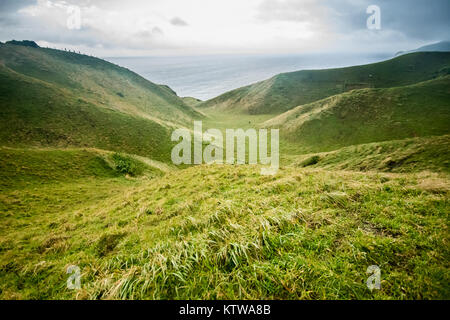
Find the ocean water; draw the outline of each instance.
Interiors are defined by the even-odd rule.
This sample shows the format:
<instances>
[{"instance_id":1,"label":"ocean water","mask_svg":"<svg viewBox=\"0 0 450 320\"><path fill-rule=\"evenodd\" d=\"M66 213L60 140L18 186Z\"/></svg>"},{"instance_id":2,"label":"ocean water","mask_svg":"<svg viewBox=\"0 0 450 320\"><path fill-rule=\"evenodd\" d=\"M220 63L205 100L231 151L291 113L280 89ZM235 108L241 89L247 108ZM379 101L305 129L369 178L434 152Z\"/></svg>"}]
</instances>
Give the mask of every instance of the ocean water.
<instances>
[{"instance_id":1,"label":"ocean water","mask_svg":"<svg viewBox=\"0 0 450 320\"><path fill-rule=\"evenodd\" d=\"M269 78L279 73L310 69L321 69L366 64L380 61L390 58L392 54L352 55L322 54L318 55L225 55L178 57L112 57L104 59L127 68L139 74L145 78L155 83L168 85L181 97L189 96L204 100L210 99L228 91Z\"/></svg>"}]
</instances>

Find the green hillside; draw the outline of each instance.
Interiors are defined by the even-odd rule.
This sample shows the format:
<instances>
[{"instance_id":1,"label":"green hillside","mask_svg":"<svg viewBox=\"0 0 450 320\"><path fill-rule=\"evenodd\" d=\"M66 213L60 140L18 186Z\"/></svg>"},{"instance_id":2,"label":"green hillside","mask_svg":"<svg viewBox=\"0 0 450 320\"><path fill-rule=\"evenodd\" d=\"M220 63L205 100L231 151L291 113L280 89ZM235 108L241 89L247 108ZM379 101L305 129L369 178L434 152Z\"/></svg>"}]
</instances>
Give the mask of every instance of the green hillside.
<instances>
[{"instance_id":1,"label":"green hillside","mask_svg":"<svg viewBox=\"0 0 450 320\"><path fill-rule=\"evenodd\" d=\"M183 97L182 99L184 103L192 107L195 107L199 105L202 101L198 99L191 97Z\"/></svg>"},{"instance_id":2,"label":"green hillside","mask_svg":"<svg viewBox=\"0 0 450 320\"><path fill-rule=\"evenodd\" d=\"M0 187L6 190L21 188L39 185L50 185L63 182L67 183L89 178L94 179L98 179L117 178L125 175L134 176L157 176L162 174L161 170L142 161L138 157L95 149L58 149L16 148L0 147L0 170L2 173L2 177L0 181Z\"/></svg>"},{"instance_id":3,"label":"green hillside","mask_svg":"<svg viewBox=\"0 0 450 320\"><path fill-rule=\"evenodd\" d=\"M54 85L38 80L17 74L3 67L0 67L0 116L0 141L3 146L43 146L66 147L70 146L85 147L94 147L103 149L137 154L161 160L166 160L170 159L170 133L168 128L153 121L97 106L74 95L69 91L61 89Z\"/></svg>"},{"instance_id":4,"label":"green hillside","mask_svg":"<svg viewBox=\"0 0 450 320\"><path fill-rule=\"evenodd\" d=\"M386 88L409 85L435 78L440 75L448 74L450 70L450 52L427 52L409 54L390 60L373 64L344 68L320 70L307 70L281 74L265 81L231 91L220 96L200 104L199 107L234 113L263 114L279 114L297 106L313 102L331 96L355 89L366 88Z\"/></svg>"},{"instance_id":5,"label":"green hillside","mask_svg":"<svg viewBox=\"0 0 450 320\"><path fill-rule=\"evenodd\" d=\"M0 143L6 146L18 146L91 147L140 155L162 161L169 161L171 147L170 136L173 126L185 126L201 115L188 106L167 87L154 84L127 70L95 58L56 50L28 47L17 45L1 45L0 50Z\"/></svg>"},{"instance_id":6,"label":"green hillside","mask_svg":"<svg viewBox=\"0 0 450 320\"><path fill-rule=\"evenodd\" d=\"M281 128L281 134L289 140L299 146L301 150L314 152L334 150L346 146L375 142L417 137L444 135L450 133L450 76L445 76L436 79L409 86L385 89L360 89L334 96L309 104L297 107L264 123L264 125Z\"/></svg>"},{"instance_id":7,"label":"green hillside","mask_svg":"<svg viewBox=\"0 0 450 320\"><path fill-rule=\"evenodd\" d=\"M328 170L378 171L387 172L419 172L424 171L443 172L450 173L450 135L407 139L356 145L342 148L334 151L314 154L309 154L291 157L292 165L296 167L305 167L324 168Z\"/></svg>"},{"instance_id":8,"label":"green hillside","mask_svg":"<svg viewBox=\"0 0 450 320\"><path fill-rule=\"evenodd\" d=\"M128 70L103 60L85 55L57 50L19 45L8 44L0 46L0 64L7 68L20 74L34 78L67 90L89 102L107 109L111 109L157 121L161 120L178 123L187 123L192 117L199 116L193 109L188 107L169 87L155 84Z\"/></svg>"}]
</instances>

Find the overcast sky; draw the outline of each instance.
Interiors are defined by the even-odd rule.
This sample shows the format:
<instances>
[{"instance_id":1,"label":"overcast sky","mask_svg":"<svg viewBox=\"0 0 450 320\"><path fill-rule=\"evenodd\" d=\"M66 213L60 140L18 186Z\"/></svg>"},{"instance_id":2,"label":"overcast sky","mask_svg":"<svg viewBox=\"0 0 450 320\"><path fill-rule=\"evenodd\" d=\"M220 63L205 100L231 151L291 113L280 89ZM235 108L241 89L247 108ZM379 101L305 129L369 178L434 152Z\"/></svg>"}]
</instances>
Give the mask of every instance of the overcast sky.
<instances>
[{"instance_id":1,"label":"overcast sky","mask_svg":"<svg viewBox=\"0 0 450 320\"><path fill-rule=\"evenodd\" d=\"M158 0L0 0L0 41L30 39L44 46L73 49L100 56L225 54L232 53L271 53L338 52L391 52L412 49L422 45L449 39L450 21L450 0ZM378 5L381 10L381 30L369 30L365 24L369 15L365 12L369 5ZM72 4L78 6L81 14L81 29L73 29L76 10L69 9Z\"/></svg>"}]
</instances>

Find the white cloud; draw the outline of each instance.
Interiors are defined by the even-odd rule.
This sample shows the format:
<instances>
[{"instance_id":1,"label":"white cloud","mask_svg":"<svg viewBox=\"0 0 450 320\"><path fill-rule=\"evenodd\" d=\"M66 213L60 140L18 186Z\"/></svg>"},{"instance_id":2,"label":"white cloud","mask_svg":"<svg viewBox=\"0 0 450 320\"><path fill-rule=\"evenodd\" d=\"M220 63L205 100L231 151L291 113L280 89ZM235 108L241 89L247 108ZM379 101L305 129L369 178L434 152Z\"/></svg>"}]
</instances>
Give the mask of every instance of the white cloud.
<instances>
[{"instance_id":1,"label":"white cloud","mask_svg":"<svg viewBox=\"0 0 450 320\"><path fill-rule=\"evenodd\" d=\"M365 30L366 10L369 0L229 0L225 1L215 0L131 0L127 1L117 0L39 0L33 5L29 0L22 3L25 7L17 12L0 15L0 25L3 21L9 21L0 28L0 40L8 40L12 37L19 39L31 39L51 46L81 48L87 52L100 55L191 54L226 53L289 53L310 51L353 50L373 51L390 49L394 51L415 45L410 43L419 41L407 36L412 27L408 25L409 30L403 30L404 24L395 20L397 10L404 15L404 8L398 5L392 5L382 0L383 17L387 17L388 26L376 33ZM80 30L67 30L68 5L78 5L81 10L82 26ZM422 12L415 12L419 17Z\"/></svg>"}]
</instances>

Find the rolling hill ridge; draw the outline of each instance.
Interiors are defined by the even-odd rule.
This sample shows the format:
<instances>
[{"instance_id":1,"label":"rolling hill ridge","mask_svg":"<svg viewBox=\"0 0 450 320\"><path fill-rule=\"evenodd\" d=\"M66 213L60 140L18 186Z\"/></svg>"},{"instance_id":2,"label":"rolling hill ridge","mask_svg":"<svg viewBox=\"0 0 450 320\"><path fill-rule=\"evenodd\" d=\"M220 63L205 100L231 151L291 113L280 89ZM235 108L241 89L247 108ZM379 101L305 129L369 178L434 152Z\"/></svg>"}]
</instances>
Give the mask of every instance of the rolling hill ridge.
<instances>
[{"instance_id":1,"label":"rolling hill ridge","mask_svg":"<svg viewBox=\"0 0 450 320\"><path fill-rule=\"evenodd\" d=\"M170 134L173 127L187 126L193 119L199 119L201 115L182 101L169 87L155 84L128 70L99 59L74 53L14 44L0 45L0 101L1 105L0 142L7 146L23 146L92 147L135 154L162 161L170 160L171 141Z\"/></svg>"},{"instance_id":2,"label":"rolling hill ridge","mask_svg":"<svg viewBox=\"0 0 450 320\"><path fill-rule=\"evenodd\" d=\"M151 119L179 123L184 123L199 114L186 105L168 86L155 84L127 69L97 58L72 52L44 48L7 44L0 46L0 64L9 69L23 75L47 82L68 90L84 99L103 107Z\"/></svg>"},{"instance_id":3,"label":"rolling hill ridge","mask_svg":"<svg viewBox=\"0 0 450 320\"><path fill-rule=\"evenodd\" d=\"M396 56L402 55L415 52L449 52L450 50L450 41L442 41L437 43L426 45L416 49L408 51L401 51L397 53L396 52Z\"/></svg>"},{"instance_id":4,"label":"rolling hill ridge","mask_svg":"<svg viewBox=\"0 0 450 320\"><path fill-rule=\"evenodd\" d=\"M315 70L307 70L281 74L267 80L258 83L234 90L200 104L198 107L215 111L246 114L280 114L295 107L313 102L328 97L356 89L367 88L388 88L408 85L432 79L450 72L450 52L421 52L401 56L387 61L366 65L335 69Z\"/></svg>"},{"instance_id":5,"label":"rolling hill ridge","mask_svg":"<svg viewBox=\"0 0 450 320\"><path fill-rule=\"evenodd\" d=\"M305 150L317 152L333 150L351 145L426 136L437 136L450 133L450 107L449 103L450 93L450 76L445 76L435 79L408 86L383 89L360 89L337 95L309 104L299 106L264 123L265 126L281 128L280 132L287 139L294 142Z\"/></svg>"}]
</instances>

